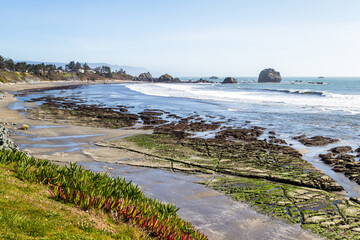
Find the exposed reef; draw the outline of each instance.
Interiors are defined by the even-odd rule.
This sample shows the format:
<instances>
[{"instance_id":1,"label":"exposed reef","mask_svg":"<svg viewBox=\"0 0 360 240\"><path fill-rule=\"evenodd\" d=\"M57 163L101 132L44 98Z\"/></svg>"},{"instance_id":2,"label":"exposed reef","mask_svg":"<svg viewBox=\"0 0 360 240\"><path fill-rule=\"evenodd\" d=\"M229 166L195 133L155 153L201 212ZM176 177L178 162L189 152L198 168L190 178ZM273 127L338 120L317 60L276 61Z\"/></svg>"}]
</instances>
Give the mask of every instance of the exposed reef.
<instances>
[{"instance_id":1,"label":"exposed reef","mask_svg":"<svg viewBox=\"0 0 360 240\"><path fill-rule=\"evenodd\" d=\"M360 158L360 154L359 152L355 152L357 155L346 154L348 153L352 153L352 148L349 146L340 146L342 147L338 147L330 149L330 153L324 154L319 154L320 159L325 163L333 167L331 168L336 172L340 172L344 174L351 180L352 180L360 184L360 162L355 160L356 158Z\"/></svg>"},{"instance_id":2,"label":"exposed reef","mask_svg":"<svg viewBox=\"0 0 360 240\"><path fill-rule=\"evenodd\" d=\"M323 146L334 143L338 142L340 140L321 136L307 137L305 135L301 135L293 138L295 140L297 140L306 146Z\"/></svg>"}]
</instances>

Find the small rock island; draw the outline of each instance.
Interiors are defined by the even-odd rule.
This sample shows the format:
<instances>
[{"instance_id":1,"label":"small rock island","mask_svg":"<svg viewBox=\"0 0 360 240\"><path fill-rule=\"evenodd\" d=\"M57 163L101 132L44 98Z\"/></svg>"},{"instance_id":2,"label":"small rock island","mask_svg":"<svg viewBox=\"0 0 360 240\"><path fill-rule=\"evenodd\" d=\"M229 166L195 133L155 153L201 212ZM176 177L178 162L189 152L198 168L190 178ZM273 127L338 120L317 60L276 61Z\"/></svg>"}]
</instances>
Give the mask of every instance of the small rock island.
<instances>
[{"instance_id":1,"label":"small rock island","mask_svg":"<svg viewBox=\"0 0 360 240\"><path fill-rule=\"evenodd\" d=\"M237 80L236 79L231 77L228 77L224 79L222 83L223 84L236 84L237 82Z\"/></svg>"},{"instance_id":2,"label":"small rock island","mask_svg":"<svg viewBox=\"0 0 360 240\"><path fill-rule=\"evenodd\" d=\"M280 83L282 79L280 73L271 68L267 68L269 69L265 69L260 72L258 80L259 83L264 83L268 82L275 83Z\"/></svg>"}]
</instances>

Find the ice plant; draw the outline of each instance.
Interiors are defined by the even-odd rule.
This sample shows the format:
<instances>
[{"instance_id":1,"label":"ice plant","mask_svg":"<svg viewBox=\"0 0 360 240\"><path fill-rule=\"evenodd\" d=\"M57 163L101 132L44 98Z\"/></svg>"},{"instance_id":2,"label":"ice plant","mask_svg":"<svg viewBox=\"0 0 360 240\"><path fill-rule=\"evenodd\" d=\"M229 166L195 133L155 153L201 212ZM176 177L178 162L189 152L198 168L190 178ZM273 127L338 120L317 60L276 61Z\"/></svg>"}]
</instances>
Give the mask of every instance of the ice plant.
<instances>
[{"instance_id":1,"label":"ice plant","mask_svg":"<svg viewBox=\"0 0 360 240\"><path fill-rule=\"evenodd\" d=\"M102 210L106 212L112 213L122 219L149 231L154 236L160 239L178 240L193 239L205 240L207 237L189 223L178 217L176 213L179 209L173 204L165 204L155 199L148 198L142 193L138 187L130 182L126 182L124 178L112 178L103 173L95 173L85 169L73 163L68 166L59 166L46 160L41 160L30 157L23 153L9 150L0 150L0 163L5 164L15 164L16 175L22 179L49 185L50 188L49 193L55 200L67 203L72 203L78 208L85 210L93 208Z\"/></svg>"}]
</instances>

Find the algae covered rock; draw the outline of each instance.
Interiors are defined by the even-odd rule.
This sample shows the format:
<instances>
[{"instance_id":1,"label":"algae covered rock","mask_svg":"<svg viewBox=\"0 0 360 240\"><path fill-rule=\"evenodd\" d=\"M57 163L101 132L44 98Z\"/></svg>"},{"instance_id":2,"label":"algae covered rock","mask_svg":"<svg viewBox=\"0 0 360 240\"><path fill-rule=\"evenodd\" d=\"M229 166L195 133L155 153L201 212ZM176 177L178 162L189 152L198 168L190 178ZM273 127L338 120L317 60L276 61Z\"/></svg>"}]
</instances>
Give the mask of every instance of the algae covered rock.
<instances>
[{"instance_id":1,"label":"algae covered rock","mask_svg":"<svg viewBox=\"0 0 360 240\"><path fill-rule=\"evenodd\" d=\"M324 146L330 144L335 143L339 141L339 139L333 139L328 137L318 136L311 137L307 138L303 135L301 136L299 136L294 138L292 138L297 140L306 146Z\"/></svg>"},{"instance_id":2,"label":"algae covered rock","mask_svg":"<svg viewBox=\"0 0 360 240\"><path fill-rule=\"evenodd\" d=\"M342 154L352 152L352 147L350 146L338 146L340 147L335 147L329 150L330 151L333 153L338 154Z\"/></svg>"}]
</instances>

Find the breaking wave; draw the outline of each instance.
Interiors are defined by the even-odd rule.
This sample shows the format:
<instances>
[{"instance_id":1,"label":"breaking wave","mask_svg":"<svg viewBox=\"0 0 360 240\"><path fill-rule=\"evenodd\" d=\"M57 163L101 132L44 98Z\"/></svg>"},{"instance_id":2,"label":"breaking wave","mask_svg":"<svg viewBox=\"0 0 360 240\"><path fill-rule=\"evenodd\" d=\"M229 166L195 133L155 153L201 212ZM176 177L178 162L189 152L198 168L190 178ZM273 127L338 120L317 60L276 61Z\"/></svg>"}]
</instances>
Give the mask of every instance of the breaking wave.
<instances>
[{"instance_id":1,"label":"breaking wave","mask_svg":"<svg viewBox=\"0 0 360 240\"><path fill-rule=\"evenodd\" d=\"M292 89L262 89L240 88L230 88L221 86L188 84L167 84L159 83L157 84L126 84L125 86L130 89L147 95L167 97L186 98L213 101L223 101L237 103L251 103L260 104L283 105L295 106L302 108L309 108L313 110L324 111L344 111L356 114L360 114L360 95L347 95L331 93L323 91L302 90Z\"/></svg>"}]
</instances>

